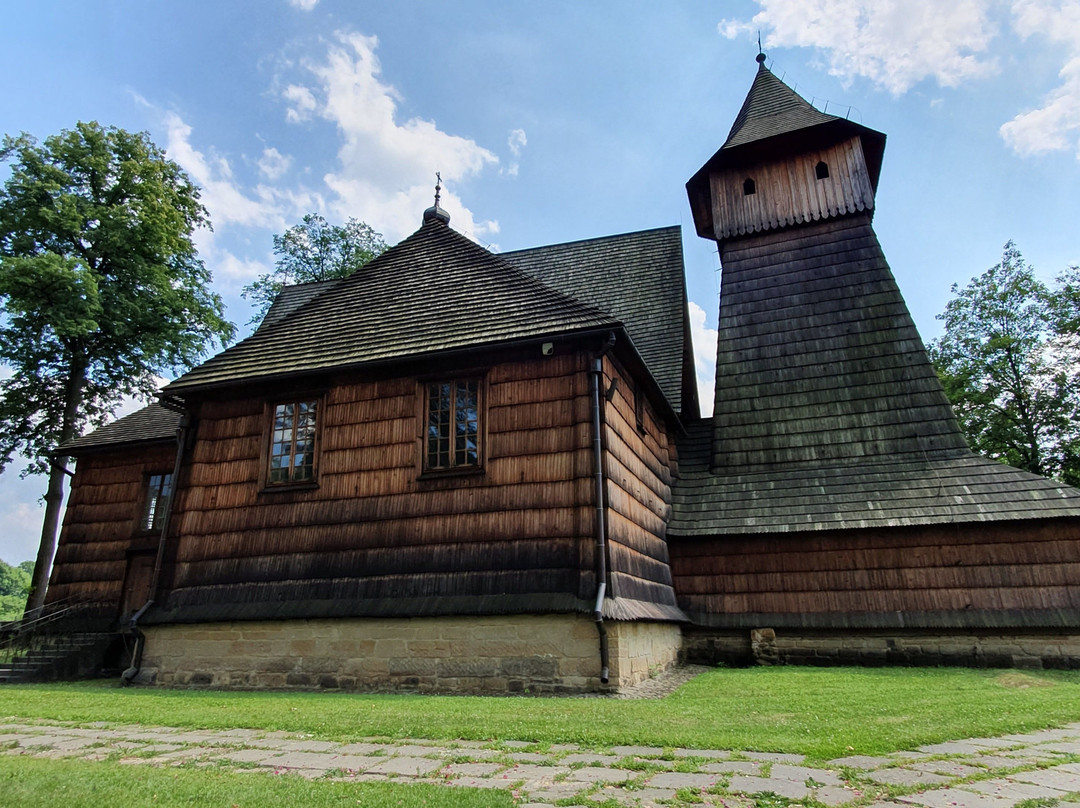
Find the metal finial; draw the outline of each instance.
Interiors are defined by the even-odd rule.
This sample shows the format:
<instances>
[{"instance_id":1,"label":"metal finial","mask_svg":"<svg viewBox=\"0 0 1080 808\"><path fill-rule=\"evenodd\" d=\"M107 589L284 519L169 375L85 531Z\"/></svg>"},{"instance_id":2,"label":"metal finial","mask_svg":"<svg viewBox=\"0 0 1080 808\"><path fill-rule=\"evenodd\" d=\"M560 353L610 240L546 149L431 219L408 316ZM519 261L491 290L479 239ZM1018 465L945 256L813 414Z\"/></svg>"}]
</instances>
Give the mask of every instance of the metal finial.
<instances>
[{"instance_id":1,"label":"metal finial","mask_svg":"<svg viewBox=\"0 0 1080 808\"><path fill-rule=\"evenodd\" d=\"M450 219L449 214L440 207L441 183L441 173L436 171L436 177L435 196L433 206L424 211L423 222L436 221L448 224Z\"/></svg>"},{"instance_id":2,"label":"metal finial","mask_svg":"<svg viewBox=\"0 0 1080 808\"><path fill-rule=\"evenodd\" d=\"M762 46L760 30L759 29L757 38L758 46L758 53L756 57L756 61L761 65L766 60L766 56L763 50Z\"/></svg>"}]
</instances>

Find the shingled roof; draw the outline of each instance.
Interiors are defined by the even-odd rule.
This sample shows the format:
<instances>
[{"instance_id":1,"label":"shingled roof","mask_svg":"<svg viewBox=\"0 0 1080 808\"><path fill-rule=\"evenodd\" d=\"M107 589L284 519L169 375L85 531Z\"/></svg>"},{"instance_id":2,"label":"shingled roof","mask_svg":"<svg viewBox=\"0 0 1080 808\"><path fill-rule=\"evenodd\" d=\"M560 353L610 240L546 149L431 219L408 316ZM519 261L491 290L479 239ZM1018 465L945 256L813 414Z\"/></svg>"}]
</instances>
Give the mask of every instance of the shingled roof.
<instances>
[{"instance_id":1,"label":"shingled roof","mask_svg":"<svg viewBox=\"0 0 1080 808\"><path fill-rule=\"evenodd\" d=\"M457 233L440 219L431 218L414 234L324 292L317 295L280 320L273 322L174 381L164 389L164 394L180 394L193 389L265 378L435 354L452 350L622 325L618 319L552 288Z\"/></svg>"},{"instance_id":2,"label":"shingled roof","mask_svg":"<svg viewBox=\"0 0 1080 808\"><path fill-rule=\"evenodd\" d=\"M706 419L692 425L679 443L680 471L673 493L673 511L667 534L670 540L684 537L796 532L841 529L894 527L1080 516L1080 490L965 451L941 455L842 459L820 463L716 472L710 469L709 439L713 424Z\"/></svg>"},{"instance_id":3,"label":"shingled roof","mask_svg":"<svg viewBox=\"0 0 1080 808\"><path fill-rule=\"evenodd\" d=\"M97 429L85 435L62 444L56 451L57 454L74 456L85 452L107 447L113 448L119 445L174 440L181 417L179 413L168 409L157 403L152 403L146 407Z\"/></svg>"},{"instance_id":4,"label":"shingled roof","mask_svg":"<svg viewBox=\"0 0 1080 808\"><path fill-rule=\"evenodd\" d=\"M669 536L796 531L1080 515L1080 491L970 453L865 214L726 242L724 246L715 407L712 423L698 424L679 445L680 471L674 490Z\"/></svg>"},{"instance_id":5,"label":"shingled roof","mask_svg":"<svg viewBox=\"0 0 1080 808\"><path fill-rule=\"evenodd\" d=\"M674 409L696 418L699 412L690 340L680 227L674 226L656 229L501 253L500 257L552 287L612 315L623 323L635 346Z\"/></svg>"},{"instance_id":6,"label":"shingled roof","mask_svg":"<svg viewBox=\"0 0 1080 808\"><path fill-rule=\"evenodd\" d=\"M334 288L342 279L336 278L319 281L284 286L275 297L270 307L260 322L256 330L260 330L280 321L316 297Z\"/></svg>"},{"instance_id":7,"label":"shingled roof","mask_svg":"<svg viewBox=\"0 0 1080 808\"><path fill-rule=\"evenodd\" d=\"M733 124L722 150L729 150L743 145L840 119L834 115L829 115L818 110L780 80L769 70L762 59L753 83Z\"/></svg>"}]
</instances>

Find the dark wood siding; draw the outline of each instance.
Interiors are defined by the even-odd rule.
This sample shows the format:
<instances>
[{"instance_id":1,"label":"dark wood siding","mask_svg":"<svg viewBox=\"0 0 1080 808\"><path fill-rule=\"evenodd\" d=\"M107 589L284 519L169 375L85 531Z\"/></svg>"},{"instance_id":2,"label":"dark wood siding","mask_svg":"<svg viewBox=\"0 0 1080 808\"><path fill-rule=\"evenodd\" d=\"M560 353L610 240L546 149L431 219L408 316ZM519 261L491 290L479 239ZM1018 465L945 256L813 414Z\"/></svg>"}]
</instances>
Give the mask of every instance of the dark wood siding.
<instances>
[{"instance_id":1,"label":"dark wood siding","mask_svg":"<svg viewBox=\"0 0 1080 808\"><path fill-rule=\"evenodd\" d=\"M483 474L421 477L417 460L422 447L422 376L382 379L339 377L325 389L317 489L262 490L260 461L265 425L265 395L205 402L198 408L198 438L182 481L169 567L170 595L158 619L208 619L363 614L485 613L584 609L594 590L591 425L587 356L582 353L495 364L480 374L484 379L485 464Z\"/></svg>"},{"instance_id":2,"label":"dark wood siding","mask_svg":"<svg viewBox=\"0 0 1080 808\"><path fill-rule=\"evenodd\" d=\"M680 602L696 622L708 625L753 626L859 627L890 626L964 627L1065 624L1080 614L1080 593L1073 584L1080 576L1080 523L1076 520L1032 520L1011 522L855 531L826 531L778 536L735 536L706 540L679 540L671 545L672 567Z\"/></svg>"},{"instance_id":3,"label":"dark wood siding","mask_svg":"<svg viewBox=\"0 0 1080 808\"><path fill-rule=\"evenodd\" d=\"M670 514L672 472L668 429L642 391L635 391L635 382L618 361L608 355L604 365L606 386L617 381L612 399L604 406L604 433L610 592L611 596L675 607L666 540L666 523ZM641 410L635 409L635 397Z\"/></svg>"},{"instance_id":4,"label":"dark wood siding","mask_svg":"<svg viewBox=\"0 0 1080 808\"><path fill-rule=\"evenodd\" d=\"M146 477L152 473L171 472L175 459L174 445L151 445L83 455L78 459L50 580L47 602L70 600L120 604L129 550L157 548L157 535L138 530L144 503Z\"/></svg>"}]
</instances>

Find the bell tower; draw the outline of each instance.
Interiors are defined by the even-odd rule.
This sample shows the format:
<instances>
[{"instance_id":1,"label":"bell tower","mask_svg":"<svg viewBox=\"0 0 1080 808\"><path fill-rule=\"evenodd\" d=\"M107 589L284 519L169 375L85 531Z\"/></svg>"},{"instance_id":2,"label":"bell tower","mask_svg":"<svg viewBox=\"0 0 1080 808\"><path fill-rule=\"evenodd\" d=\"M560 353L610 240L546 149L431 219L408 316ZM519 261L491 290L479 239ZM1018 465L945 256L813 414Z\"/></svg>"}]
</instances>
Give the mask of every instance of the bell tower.
<instances>
[{"instance_id":1,"label":"bell tower","mask_svg":"<svg viewBox=\"0 0 1080 808\"><path fill-rule=\"evenodd\" d=\"M869 460L900 461L967 452L965 443L871 225L885 142L884 134L816 109L766 68L764 55L759 53L756 77L724 144L686 184L697 234L717 242L722 266L717 373L712 436L712 469L718 473L842 464Z\"/></svg>"}]
</instances>

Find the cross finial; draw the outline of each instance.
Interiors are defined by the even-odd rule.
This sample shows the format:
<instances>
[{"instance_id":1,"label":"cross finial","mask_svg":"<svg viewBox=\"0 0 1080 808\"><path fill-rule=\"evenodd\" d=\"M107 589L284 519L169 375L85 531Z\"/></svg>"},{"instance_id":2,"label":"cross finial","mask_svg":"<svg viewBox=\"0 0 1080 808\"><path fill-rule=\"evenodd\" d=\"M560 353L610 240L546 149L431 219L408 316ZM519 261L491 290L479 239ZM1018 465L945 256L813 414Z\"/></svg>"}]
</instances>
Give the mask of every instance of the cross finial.
<instances>
[{"instance_id":1,"label":"cross finial","mask_svg":"<svg viewBox=\"0 0 1080 808\"><path fill-rule=\"evenodd\" d=\"M440 206L441 184L441 173L436 171L436 181L434 202L433 206L424 211L423 220L426 223L430 221L439 221L445 224L449 223L449 215Z\"/></svg>"}]
</instances>

